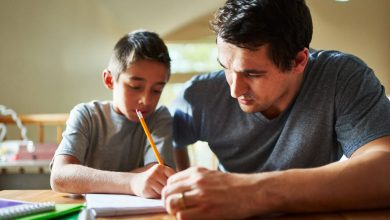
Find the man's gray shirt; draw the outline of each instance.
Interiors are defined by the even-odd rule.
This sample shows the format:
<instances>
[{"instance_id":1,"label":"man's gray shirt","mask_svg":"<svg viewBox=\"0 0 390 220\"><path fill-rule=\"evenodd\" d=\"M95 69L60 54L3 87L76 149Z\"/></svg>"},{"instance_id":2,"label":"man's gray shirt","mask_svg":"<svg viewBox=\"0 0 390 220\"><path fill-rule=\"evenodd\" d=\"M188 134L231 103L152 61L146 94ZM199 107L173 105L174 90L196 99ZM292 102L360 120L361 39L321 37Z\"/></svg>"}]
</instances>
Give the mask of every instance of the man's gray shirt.
<instances>
[{"instance_id":1,"label":"man's gray shirt","mask_svg":"<svg viewBox=\"0 0 390 220\"><path fill-rule=\"evenodd\" d=\"M335 51L317 51L310 54L308 64L304 72L304 81L299 93L286 110L276 118L269 120L260 113L246 113L241 110L236 99L232 98L223 71L198 76L187 82L182 94L178 98L171 109L174 119L174 148L182 148L199 140L208 142L211 149L219 159L220 169L232 172L242 172L246 173L287 169L315 167L339 160L344 153L348 158L361 146L373 140L390 134L390 103L386 96L383 88L371 69L358 58Z\"/></svg>"}]
</instances>

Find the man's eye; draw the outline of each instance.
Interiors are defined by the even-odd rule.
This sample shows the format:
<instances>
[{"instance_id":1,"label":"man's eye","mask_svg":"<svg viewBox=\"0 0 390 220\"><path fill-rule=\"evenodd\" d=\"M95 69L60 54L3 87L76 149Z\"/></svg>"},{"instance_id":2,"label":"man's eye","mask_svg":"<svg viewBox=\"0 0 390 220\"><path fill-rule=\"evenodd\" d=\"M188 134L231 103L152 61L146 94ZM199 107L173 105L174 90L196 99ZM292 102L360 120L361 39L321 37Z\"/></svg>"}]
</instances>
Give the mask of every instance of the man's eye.
<instances>
[{"instance_id":1,"label":"man's eye","mask_svg":"<svg viewBox=\"0 0 390 220\"><path fill-rule=\"evenodd\" d=\"M245 73L246 77L253 78L257 78L263 76L263 74L259 73L246 73L246 75Z\"/></svg>"}]
</instances>

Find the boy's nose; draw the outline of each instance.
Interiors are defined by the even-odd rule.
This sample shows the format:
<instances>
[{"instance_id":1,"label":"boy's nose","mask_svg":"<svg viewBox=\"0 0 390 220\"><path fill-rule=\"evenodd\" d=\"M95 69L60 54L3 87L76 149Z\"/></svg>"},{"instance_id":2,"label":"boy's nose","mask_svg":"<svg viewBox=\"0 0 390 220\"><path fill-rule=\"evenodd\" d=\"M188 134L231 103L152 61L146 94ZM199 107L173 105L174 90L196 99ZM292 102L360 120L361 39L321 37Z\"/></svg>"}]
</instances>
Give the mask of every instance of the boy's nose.
<instances>
[{"instance_id":1,"label":"boy's nose","mask_svg":"<svg viewBox=\"0 0 390 220\"><path fill-rule=\"evenodd\" d=\"M142 107L143 107L147 106L149 103L149 98L147 94L144 94L140 96L138 102Z\"/></svg>"}]
</instances>

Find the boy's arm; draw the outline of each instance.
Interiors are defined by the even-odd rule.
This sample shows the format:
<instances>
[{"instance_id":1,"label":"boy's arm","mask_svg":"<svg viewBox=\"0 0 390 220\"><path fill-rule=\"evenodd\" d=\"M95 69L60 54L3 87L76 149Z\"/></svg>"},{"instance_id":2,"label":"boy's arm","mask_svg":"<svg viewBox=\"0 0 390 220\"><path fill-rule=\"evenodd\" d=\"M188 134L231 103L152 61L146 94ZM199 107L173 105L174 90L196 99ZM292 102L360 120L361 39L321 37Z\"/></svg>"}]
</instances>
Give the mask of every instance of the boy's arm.
<instances>
[{"instance_id":1,"label":"boy's arm","mask_svg":"<svg viewBox=\"0 0 390 220\"><path fill-rule=\"evenodd\" d=\"M162 166L157 164L150 164L144 168L146 169L132 172L118 172L99 170L81 165L80 163L75 157L67 155L57 155L54 160L50 178L51 187L55 191L80 194L85 193L111 193L130 194L150 198L160 198L162 188L166 185L167 178L175 172L172 169L166 166Z\"/></svg>"}]
</instances>

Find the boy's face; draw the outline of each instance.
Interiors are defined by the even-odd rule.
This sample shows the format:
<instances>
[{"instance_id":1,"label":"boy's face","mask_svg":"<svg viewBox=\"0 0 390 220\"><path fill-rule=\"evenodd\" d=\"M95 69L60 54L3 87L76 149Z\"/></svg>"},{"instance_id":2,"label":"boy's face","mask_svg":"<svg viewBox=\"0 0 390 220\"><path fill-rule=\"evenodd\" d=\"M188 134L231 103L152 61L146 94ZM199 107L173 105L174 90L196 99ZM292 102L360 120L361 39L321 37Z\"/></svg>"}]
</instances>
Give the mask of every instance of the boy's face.
<instances>
[{"instance_id":1,"label":"boy's face","mask_svg":"<svg viewBox=\"0 0 390 220\"><path fill-rule=\"evenodd\" d=\"M136 113L136 109L139 109L145 118L154 111L157 105L163 89L168 80L168 74L166 66L163 64L155 61L143 60L132 63L126 71L120 74L118 80L112 79L113 102L114 110L120 114L124 115L127 118L132 121L139 121ZM105 81L106 85L108 87L106 80Z\"/></svg>"}]
</instances>

